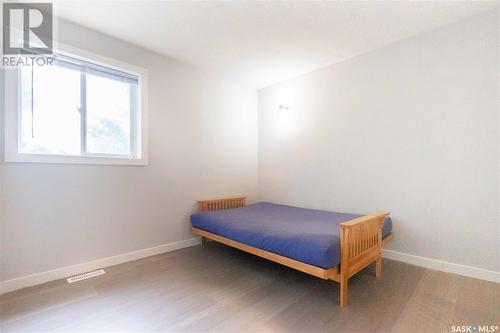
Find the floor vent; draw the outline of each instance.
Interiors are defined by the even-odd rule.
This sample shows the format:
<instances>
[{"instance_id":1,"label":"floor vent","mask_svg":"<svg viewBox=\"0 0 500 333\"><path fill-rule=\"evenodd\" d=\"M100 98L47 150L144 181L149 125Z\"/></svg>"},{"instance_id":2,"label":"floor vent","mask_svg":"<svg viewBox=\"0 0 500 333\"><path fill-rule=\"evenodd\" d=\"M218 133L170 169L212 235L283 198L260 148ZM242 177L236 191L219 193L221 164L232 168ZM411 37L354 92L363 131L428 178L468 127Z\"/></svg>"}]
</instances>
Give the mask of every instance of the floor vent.
<instances>
[{"instance_id":1,"label":"floor vent","mask_svg":"<svg viewBox=\"0 0 500 333\"><path fill-rule=\"evenodd\" d=\"M105 272L102 268L98 270L85 273L70 277L66 279L68 283L72 283L98 276L105 274Z\"/></svg>"}]
</instances>

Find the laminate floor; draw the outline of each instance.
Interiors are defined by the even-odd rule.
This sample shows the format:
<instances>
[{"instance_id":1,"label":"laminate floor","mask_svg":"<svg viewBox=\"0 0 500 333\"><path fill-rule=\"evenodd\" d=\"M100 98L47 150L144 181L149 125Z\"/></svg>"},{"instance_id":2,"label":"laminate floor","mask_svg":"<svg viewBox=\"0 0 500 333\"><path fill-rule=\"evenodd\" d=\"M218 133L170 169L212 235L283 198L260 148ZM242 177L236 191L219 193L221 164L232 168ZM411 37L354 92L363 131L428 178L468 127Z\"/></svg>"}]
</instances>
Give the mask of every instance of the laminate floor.
<instances>
[{"instance_id":1,"label":"laminate floor","mask_svg":"<svg viewBox=\"0 0 500 333\"><path fill-rule=\"evenodd\" d=\"M325 281L210 241L207 248L192 247L107 268L105 275L71 284L60 280L6 294L0 297L0 332L153 332L341 332L452 332L452 325L479 325L500 326L500 284L444 273L389 260L383 260L383 276L375 279L372 266L364 270L350 280L350 304L345 309L338 306L339 285L332 281Z\"/></svg>"}]
</instances>

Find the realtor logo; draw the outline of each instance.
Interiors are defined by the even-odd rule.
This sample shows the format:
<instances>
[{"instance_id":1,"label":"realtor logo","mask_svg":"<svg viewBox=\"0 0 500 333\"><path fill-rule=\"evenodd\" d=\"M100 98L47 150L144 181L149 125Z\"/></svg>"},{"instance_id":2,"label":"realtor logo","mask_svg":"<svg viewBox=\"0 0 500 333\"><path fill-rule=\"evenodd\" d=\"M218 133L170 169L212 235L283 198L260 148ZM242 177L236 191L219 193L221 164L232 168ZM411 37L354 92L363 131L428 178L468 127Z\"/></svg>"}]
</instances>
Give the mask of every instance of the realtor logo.
<instances>
[{"instance_id":1,"label":"realtor logo","mask_svg":"<svg viewBox=\"0 0 500 333\"><path fill-rule=\"evenodd\" d=\"M52 48L53 26L52 10L53 6L52 3L3 3L3 20L4 24L3 35L3 50L4 54L18 55L27 54L52 54Z\"/></svg>"}]
</instances>

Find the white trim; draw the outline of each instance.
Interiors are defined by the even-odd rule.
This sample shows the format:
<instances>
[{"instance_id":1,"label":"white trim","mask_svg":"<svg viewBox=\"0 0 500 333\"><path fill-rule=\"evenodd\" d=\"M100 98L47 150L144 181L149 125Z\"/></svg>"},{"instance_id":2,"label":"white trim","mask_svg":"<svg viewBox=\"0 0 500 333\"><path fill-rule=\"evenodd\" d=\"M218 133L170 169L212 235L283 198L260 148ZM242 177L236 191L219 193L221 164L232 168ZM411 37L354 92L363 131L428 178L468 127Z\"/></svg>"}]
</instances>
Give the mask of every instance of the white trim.
<instances>
[{"instance_id":1,"label":"white trim","mask_svg":"<svg viewBox=\"0 0 500 333\"><path fill-rule=\"evenodd\" d=\"M75 265L68 266L53 270L34 274L0 282L0 294L2 294L27 287L36 285L55 280L64 278L98 269L131 261L192 246L200 244L200 238L192 238L185 240L169 243L150 248L130 252ZM451 263L443 261L404 253L391 250L382 249L382 257L432 269L498 283L500 283L500 272L497 272L469 266Z\"/></svg>"},{"instance_id":2,"label":"white trim","mask_svg":"<svg viewBox=\"0 0 500 333\"><path fill-rule=\"evenodd\" d=\"M391 250L383 249L381 255L385 258L391 259L419 266L436 270L446 272L493 282L500 283L500 272L493 271L470 266L452 263L435 259L413 255Z\"/></svg>"},{"instance_id":3,"label":"white trim","mask_svg":"<svg viewBox=\"0 0 500 333\"><path fill-rule=\"evenodd\" d=\"M4 158L6 162L41 163L86 164L138 165L148 165L148 70L137 66L126 63L58 42L54 42L54 49L61 54L69 54L76 59L80 58L89 61L111 68L119 70L125 70L139 77L137 103L138 109L134 118L136 132L130 134L133 140L131 148L135 148L133 154L138 156L127 156L90 154L74 156L59 155L27 154L19 153L19 104L18 69L4 67L5 81L11 83L4 85L5 98L4 102L5 118L4 124L5 128L5 145Z\"/></svg>"},{"instance_id":4,"label":"white trim","mask_svg":"<svg viewBox=\"0 0 500 333\"><path fill-rule=\"evenodd\" d=\"M26 154L20 153L8 154L6 149L5 154L5 161L8 162L35 163L67 164L91 164L114 165L126 165L147 166L149 161L142 159L136 159L128 157L121 157L117 154L116 157L100 157L89 155L60 155L38 154Z\"/></svg>"},{"instance_id":5,"label":"white trim","mask_svg":"<svg viewBox=\"0 0 500 333\"><path fill-rule=\"evenodd\" d=\"M2 294L23 288L40 284L47 282L64 278L87 272L105 267L116 265L127 262L143 258L197 245L201 242L199 238L192 238L190 239L164 244L158 246L130 252L75 265L60 268L0 282L0 294Z\"/></svg>"}]
</instances>

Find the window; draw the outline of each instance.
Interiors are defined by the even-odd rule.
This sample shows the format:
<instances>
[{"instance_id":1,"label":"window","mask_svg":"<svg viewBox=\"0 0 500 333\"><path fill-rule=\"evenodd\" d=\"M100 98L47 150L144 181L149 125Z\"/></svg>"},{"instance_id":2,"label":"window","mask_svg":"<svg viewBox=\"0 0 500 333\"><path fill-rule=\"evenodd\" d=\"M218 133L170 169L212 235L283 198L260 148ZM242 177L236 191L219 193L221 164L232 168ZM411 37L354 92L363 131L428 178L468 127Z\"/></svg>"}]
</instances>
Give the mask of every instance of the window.
<instances>
[{"instance_id":1,"label":"window","mask_svg":"<svg viewBox=\"0 0 500 333\"><path fill-rule=\"evenodd\" d=\"M145 153L145 110L142 96L144 75L139 74L144 70L132 71L124 68L63 53L56 53L52 66L19 66L17 70L7 70L6 77L6 100L7 113L18 113L6 118L6 161L31 162L129 164L139 165L147 163Z\"/></svg>"}]
</instances>

